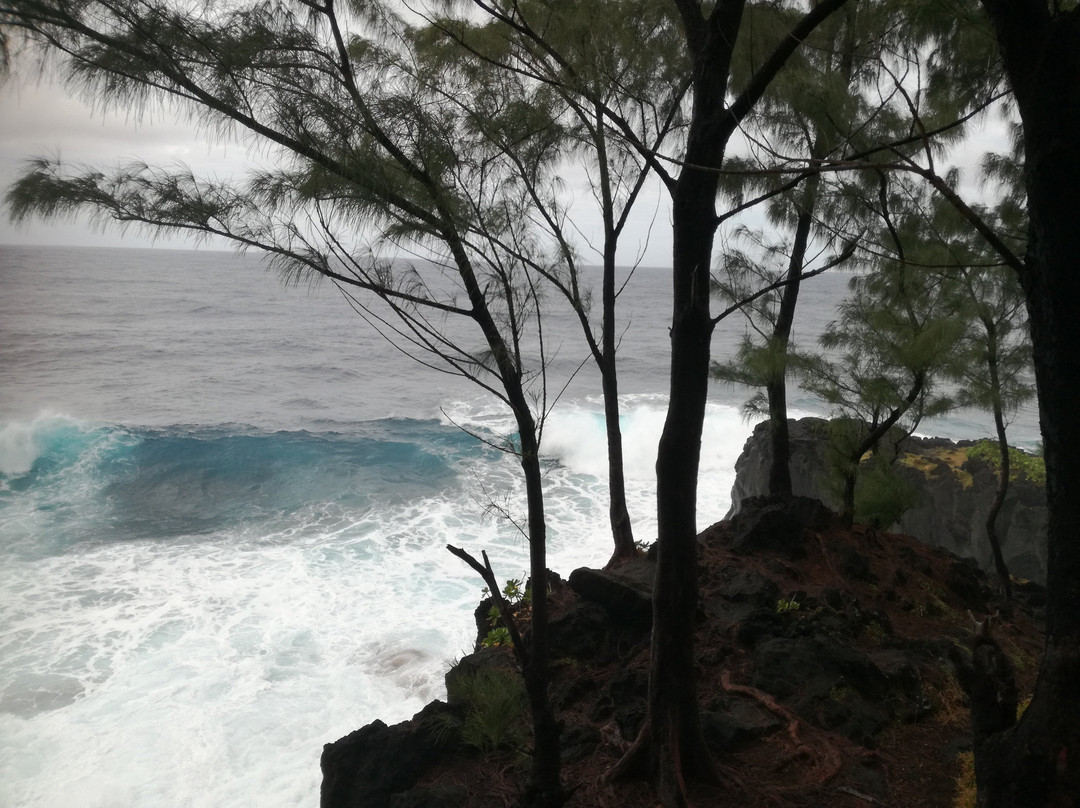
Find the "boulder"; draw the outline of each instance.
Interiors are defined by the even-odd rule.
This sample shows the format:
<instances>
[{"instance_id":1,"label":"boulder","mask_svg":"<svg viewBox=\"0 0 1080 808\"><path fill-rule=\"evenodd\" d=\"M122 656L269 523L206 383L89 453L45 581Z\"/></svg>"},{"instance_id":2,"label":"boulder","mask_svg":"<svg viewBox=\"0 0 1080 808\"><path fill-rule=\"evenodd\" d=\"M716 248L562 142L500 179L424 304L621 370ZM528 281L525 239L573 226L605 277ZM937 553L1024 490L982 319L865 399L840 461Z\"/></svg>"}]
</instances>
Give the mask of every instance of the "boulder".
<instances>
[{"instance_id":1,"label":"boulder","mask_svg":"<svg viewBox=\"0 0 1080 808\"><path fill-rule=\"evenodd\" d=\"M784 727L784 721L774 714L760 705L741 696L724 697L701 713L702 730L708 745L718 754L738 751L751 743Z\"/></svg>"},{"instance_id":2,"label":"boulder","mask_svg":"<svg viewBox=\"0 0 1080 808\"><path fill-rule=\"evenodd\" d=\"M940 458L953 450L971 445L970 441L953 442L945 439L912 437L902 447L910 459L897 465L897 474L917 490L917 501L889 530L913 536L928 544L942 547L961 557L973 557L986 572L993 572L992 552L985 534L985 521L996 491L997 476L987 464L969 461L958 470ZM1006 562L1012 575L1045 583L1047 561L1047 515L1045 489L1025 479L1014 480L996 523ZM837 511L841 505L826 483L828 472L826 459L830 430L828 421L820 418L789 420L793 494L817 500ZM731 495L732 506L726 518L732 519L767 492L768 466L771 451L765 421L756 426L735 466L736 476ZM853 566L849 571L859 575L858 568Z\"/></svg>"},{"instance_id":3,"label":"boulder","mask_svg":"<svg viewBox=\"0 0 1080 808\"><path fill-rule=\"evenodd\" d=\"M410 721L390 726L377 720L324 747L321 758L322 780L320 808L387 808L414 803L395 801L395 796L410 790L448 743L439 729L439 716L454 710L443 702L436 701L429 704Z\"/></svg>"},{"instance_id":4,"label":"boulder","mask_svg":"<svg viewBox=\"0 0 1080 808\"><path fill-rule=\"evenodd\" d=\"M573 571L568 580L570 588L583 599L601 606L612 619L631 626L648 629L652 622L652 579L655 565L645 560L637 560L628 563L614 571L580 568Z\"/></svg>"},{"instance_id":5,"label":"boulder","mask_svg":"<svg viewBox=\"0 0 1080 808\"><path fill-rule=\"evenodd\" d=\"M755 496L741 500L739 511L731 517L732 549L740 553L747 554L761 552L796 560L806 557L803 534L804 530L821 530L834 522L836 517L819 500L798 496L789 497Z\"/></svg>"},{"instance_id":6,"label":"boulder","mask_svg":"<svg viewBox=\"0 0 1080 808\"><path fill-rule=\"evenodd\" d=\"M829 637L817 635L809 637L768 639L758 644L754 650L753 685L788 702L796 712L815 724L838 732L863 745L872 745L875 737L892 718L884 705L888 703L892 688L889 678L874 664L867 654Z\"/></svg>"}]
</instances>

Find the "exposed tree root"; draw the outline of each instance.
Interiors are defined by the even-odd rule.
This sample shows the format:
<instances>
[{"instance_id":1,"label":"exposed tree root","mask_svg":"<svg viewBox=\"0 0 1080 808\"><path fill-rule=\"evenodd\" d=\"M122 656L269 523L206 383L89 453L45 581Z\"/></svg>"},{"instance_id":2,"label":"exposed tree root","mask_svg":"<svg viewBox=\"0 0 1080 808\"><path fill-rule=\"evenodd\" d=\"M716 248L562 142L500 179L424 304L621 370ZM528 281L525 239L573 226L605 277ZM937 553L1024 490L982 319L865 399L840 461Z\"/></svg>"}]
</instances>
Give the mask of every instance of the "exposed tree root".
<instances>
[{"instance_id":1,"label":"exposed tree root","mask_svg":"<svg viewBox=\"0 0 1080 808\"><path fill-rule=\"evenodd\" d=\"M714 785L720 783L720 776L715 763L704 746L688 755L684 754L682 740L674 727L662 742L655 739L651 718L647 718L635 740L620 760L611 768L606 778L608 782L631 779L644 778L652 782L661 805L665 808L693 808L687 785L687 776L697 781Z\"/></svg>"},{"instance_id":2,"label":"exposed tree root","mask_svg":"<svg viewBox=\"0 0 1080 808\"><path fill-rule=\"evenodd\" d=\"M813 768L821 770L816 781L797 786L777 787L777 791L793 791L802 790L808 787L822 787L832 780L841 772L843 765L843 757L829 739L829 734L811 727L807 727L815 736L813 745L800 738L799 731L802 725L797 715L788 708L778 702L770 695L756 688L731 682L729 669L721 672L720 682L725 692L744 695L757 701L775 714L787 721L786 731L793 750L779 760L774 770L784 769L791 761L798 759L806 759L814 761Z\"/></svg>"}]
</instances>

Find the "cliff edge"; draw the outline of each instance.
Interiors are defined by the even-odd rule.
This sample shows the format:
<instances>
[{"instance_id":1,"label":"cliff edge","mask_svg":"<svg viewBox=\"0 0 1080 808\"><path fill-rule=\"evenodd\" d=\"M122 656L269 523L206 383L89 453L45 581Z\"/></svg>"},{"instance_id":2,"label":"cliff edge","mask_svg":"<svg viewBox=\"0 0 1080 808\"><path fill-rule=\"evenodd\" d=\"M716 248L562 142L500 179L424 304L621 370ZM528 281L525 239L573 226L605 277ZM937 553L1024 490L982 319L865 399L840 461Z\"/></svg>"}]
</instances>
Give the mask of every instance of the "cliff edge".
<instances>
[{"instance_id":1,"label":"cliff edge","mask_svg":"<svg viewBox=\"0 0 1080 808\"><path fill-rule=\"evenodd\" d=\"M932 438L910 437L900 447L900 456L893 469L900 483L914 493L914 501L888 529L946 549L962 557L975 559L983 571L993 571L993 560L984 525L997 487L997 474L988 463L966 456L974 442ZM1044 487L1022 476L1012 481L997 523L1004 558L1012 575L1045 584L1047 565L1047 507ZM827 458L831 422L818 418L789 419L793 494L823 501L828 506L839 511L839 498L830 488ZM757 424L736 464L736 477L731 496L732 507L726 518L736 515L745 499L766 494L770 456L766 422Z\"/></svg>"}]
</instances>

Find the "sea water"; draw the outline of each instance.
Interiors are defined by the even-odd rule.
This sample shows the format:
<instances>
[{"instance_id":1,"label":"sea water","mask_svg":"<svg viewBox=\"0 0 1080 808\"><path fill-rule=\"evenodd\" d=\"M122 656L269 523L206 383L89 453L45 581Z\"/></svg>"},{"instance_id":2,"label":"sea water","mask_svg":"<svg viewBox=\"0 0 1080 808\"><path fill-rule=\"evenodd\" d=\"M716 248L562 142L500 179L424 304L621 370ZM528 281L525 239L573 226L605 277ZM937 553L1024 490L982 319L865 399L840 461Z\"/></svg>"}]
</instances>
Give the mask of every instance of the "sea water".
<instances>
[{"instance_id":1,"label":"sea water","mask_svg":"<svg viewBox=\"0 0 1080 808\"><path fill-rule=\"evenodd\" d=\"M0 248L0 806L81 808L289 806L317 804L321 746L375 719L400 722L443 693L443 675L454 659L470 651L482 583L445 545L487 551L500 578L523 578L528 566L521 479L514 458L494 448L515 431L506 409L465 381L422 367L365 324L331 285L285 288L258 258L208 251ZM594 373L587 363L548 416L542 436L551 567L565 576L579 565L601 565L609 555L604 426ZM670 276L662 270L638 269L622 296L621 388L629 504L638 540L655 539L653 463L665 413ZM702 528L727 512L735 461L753 426L740 413L746 392L717 386L711 392L703 442L698 521ZM809 284L800 304L800 336L810 339L832 318L847 279L824 276ZM558 348L552 371L570 373L585 358L574 319L554 304L545 326ZM987 434L986 416L966 412L930 428L958 438ZM745 326L735 317L716 334L715 353L731 352ZM824 414L823 408L793 390L793 414ZM1030 410L1013 431L1019 443L1037 441Z\"/></svg>"}]
</instances>

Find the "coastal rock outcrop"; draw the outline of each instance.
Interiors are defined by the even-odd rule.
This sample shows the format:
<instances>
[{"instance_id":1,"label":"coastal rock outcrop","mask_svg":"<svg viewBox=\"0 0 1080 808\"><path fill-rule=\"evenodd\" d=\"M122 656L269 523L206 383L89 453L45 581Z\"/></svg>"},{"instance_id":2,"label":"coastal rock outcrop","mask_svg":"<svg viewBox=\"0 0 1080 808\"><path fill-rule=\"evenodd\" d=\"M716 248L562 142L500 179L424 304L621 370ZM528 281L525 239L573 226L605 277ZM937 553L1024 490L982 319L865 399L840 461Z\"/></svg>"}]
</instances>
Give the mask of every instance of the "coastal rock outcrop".
<instances>
[{"instance_id":1,"label":"coastal rock outcrop","mask_svg":"<svg viewBox=\"0 0 1080 808\"><path fill-rule=\"evenodd\" d=\"M972 666L965 646L972 632L970 614L1007 613L999 638L1015 659L1021 688L1031 687L1042 641L1024 597L1005 610L980 569L947 551L870 528L845 529L818 501L759 497L747 499L737 519L714 524L698 536L699 608L694 620L702 734L711 750L735 776L717 790L703 785L698 804L776 805L817 806L826 781L836 808L868 802L926 808L951 802L956 750L971 747L968 720L954 668ZM529 718L524 703L511 697L522 688L514 656L508 647L482 647L490 625L478 619L476 649L447 672L447 705L437 701L409 721L390 728L378 721L324 748L322 808L500 808L516 804L528 772ZM650 627L645 608L650 599L656 554L647 553L613 570L577 569L565 580L550 574L551 703L560 721L564 779L572 795L567 808L590 808L604 804L650 808L656 801L641 781L609 782L605 776L636 739L647 714Z\"/></svg>"},{"instance_id":2,"label":"coastal rock outcrop","mask_svg":"<svg viewBox=\"0 0 1080 808\"><path fill-rule=\"evenodd\" d=\"M436 701L429 704L410 721L390 726L377 720L324 747L321 759L323 777L320 805L324 808L373 808L380 806L403 805L400 795L413 790L417 780L423 775L435 758L457 746L457 741L439 732L439 716L452 713L454 709L442 702ZM443 793L439 805L452 806L456 803ZM406 804L419 805L424 803L414 801ZM410 799L417 799L423 795L415 794Z\"/></svg>"},{"instance_id":3,"label":"coastal rock outcrop","mask_svg":"<svg viewBox=\"0 0 1080 808\"><path fill-rule=\"evenodd\" d=\"M895 467L895 474L916 491L915 503L888 530L904 533L964 557L973 557L984 571L994 570L991 549L985 533L985 522L997 485L996 473L987 463L966 459L966 449L974 444L970 441L954 442L946 439L911 437L900 447L904 454ZM1045 583L1047 559L1046 538L1047 514L1044 488L1021 477L1012 482L997 523L1004 556L1012 575ZM839 509L838 497L828 484L828 461L829 421L818 418L789 419L793 494L819 500L832 509ZM731 496L732 507L726 518L732 519L741 509L744 500L766 494L770 451L765 421L756 426L736 464L736 477Z\"/></svg>"}]
</instances>

